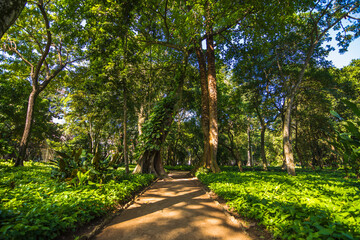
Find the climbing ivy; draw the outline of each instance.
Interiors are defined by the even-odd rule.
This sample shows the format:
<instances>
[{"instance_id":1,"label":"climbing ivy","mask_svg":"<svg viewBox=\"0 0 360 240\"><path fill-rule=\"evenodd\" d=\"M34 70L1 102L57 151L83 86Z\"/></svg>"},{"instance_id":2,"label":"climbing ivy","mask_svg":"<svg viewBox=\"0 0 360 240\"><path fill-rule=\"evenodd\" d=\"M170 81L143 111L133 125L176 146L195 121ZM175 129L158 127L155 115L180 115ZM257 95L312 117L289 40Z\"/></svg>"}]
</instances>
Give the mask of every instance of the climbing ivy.
<instances>
[{"instance_id":1,"label":"climbing ivy","mask_svg":"<svg viewBox=\"0 0 360 240\"><path fill-rule=\"evenodd\" d=\"M138 153L142 153L147 150L149 151L156 150L160 150L161 146L166 135L169 131L171 127L171 123L175 114L175 105L178 98L176 94L173 92L168 95L162 98L154 107L148 119L143 126L143 133L140 137L140 144L138 149Z\"/></svg>"}]
</instances>

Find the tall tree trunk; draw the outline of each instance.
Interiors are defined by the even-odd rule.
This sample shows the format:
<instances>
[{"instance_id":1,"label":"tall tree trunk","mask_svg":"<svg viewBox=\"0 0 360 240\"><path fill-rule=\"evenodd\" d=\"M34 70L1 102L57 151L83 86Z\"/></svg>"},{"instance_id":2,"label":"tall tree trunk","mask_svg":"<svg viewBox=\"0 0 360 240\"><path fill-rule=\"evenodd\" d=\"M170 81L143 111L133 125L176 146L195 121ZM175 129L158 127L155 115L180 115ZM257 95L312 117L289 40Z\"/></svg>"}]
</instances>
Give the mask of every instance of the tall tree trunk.
<instances>
[{"instance_id":1,"label":"tall tree trunk","mask_svg":"<svg viewBox=\"0 0 360 240\"><path fill-rule=\"evenodd\" d=\"M22 11L26 4L27 0L0 0L0 39L4 34L16 20Z\"/></svg>"},{"instance_id":2,"label":"tall tree trunk","mask_svg":"<svg viewBox=\"0 0 360 240\"><path fill-rule=\"evenodd\" d=\"M265 148L265 135L267 124L266 125L263 117L264 116L262 116L258 107L255 108L255 109L258 116L259 122L260 120L261 130L261 156L263 165L263 169L266 171L268 170L267 167L267 162Z\"/></svg>"},{"instance_id":3,"label":"tall tree trunk","mask_svg":"<svg viewBox=\"0 0 360 240\"><path fill-rule=\"evenodd\" d=\"M263 165L263 169L266 171L268 170L267 167L267 162L265 148L265 136L266 126L267 125L263 124L261 126L261 156Z\"/></svg>"},{"instance_id":4,"label":"tall tree trunk","mask_svg":"<svg viewBox=\"0 0 360 240\"><path fill-rule=\"evenodd\" d=\"M185 79L188 60L188 54L184 52L184 57L182 67L177 71L181 71L176 76L179 85L175 91L174 94L170 94L163 99L159 104L162 104L157 108L165 110L165 112L160 111L159 115L153 118L152 121L155 121L154 128L148 130L152 132L147 133L150 138L145 141L151 141L153 147L146 149L138 161L133 173L155 173L159 177L163 178L167 176L163 166L161 153L162 149L162 144L165 140L169 132L170 128L180 104L182 96L183 84Z\"/></svg>"},{"instance_id":5,"label":"tall tree trunk","mask_svg":"<svg viewBox=\"0 0 360 240\"><path fill-rule=\"evenodd\" d=\"M241 160L239 156L240 156L239 152L237 151L234 143L234 139L232 134L230 130L229 131L229 135L231 143L231 152L236 161L236 163L238 167L240 172L243 172L242 164Z\"/></svg>"},{"instance_id":6,"label":"tall tree trunk","mask_svg":"<svg viewBox=\"0 0 360 240\"><path fill-rule=\"evenodd\" d=\"M287 100L286 109L284 118L283 133L283 143L285 160L286 164L286 168L289 175L295 176L296 175L295 170L295 166L293 152L291 141L291 110L293 103L293 96L290 96Z\"/></svg>"},{"instance_id":7,"label":"tall tree trunk","mask_svg":"<svg viewBox=\"0 0 360 240\"><path fill-rule=\"evenodd\" d=\"M17 157L15 162L15 166L23 166L23 160L25 159L27 146L29 141L31 129L33 122L33 117L36 99L39 93L38 89L33 88L32 92L30 93L28 101L27 112L24 130L20 144L19 151L19 153Z\"/></svg>"},{"instance_id":8,"label":"tall tree trunk","mask_svg":"<svg viewBox=\"0 0 360 240\"><path fill-rule=\"evenodd\" d=\"M124 154L125 172L128 173L129 173L129 169L128 154L127 133L127 97L126 80L124 80L123 98L124 98L123 111L124 116L123 117L123 138Z\"/></svg>"},{"instance_id":9,"label":"tall tree trunk","mask_svg":"<svg viewBox=\"0 0 360 240\"><path fill-rule=\"evenodd\" d=\"M50 22L47 15L43 1L40 1L37 5L43 17L46 29L46 33L47 39L45 47L41 52L41 56L35 64L31 64L29 60L26 60L22 54L18 52L16 48L11 48L11 51L13 51L29 65L31 69L30 77L32 82L33 89L29 97L27 113L25 127L19 149L19 153L17 158L15 162L15 166L22 166L24 158L26 154L26 150L30 136L31 129L33 120L33 114L35 103L36 98L59 73L65 68L68 63L63 63L61 51L58 52L59 58L59 66L51 71L47 65L46 70L46 78L39 84L39 76L42 71L41 69L49 53L52 42L52 37L50 29ZM0 12L0 28L3 27L0 31L6 30L9 26L7 26L3 19L7 19L10 14L12 16L12 20L7 21L12 24L20 13L26 2L22 0L9 0L0 0L0 11L5 10L5 12ZM1 35L4 33L0 33Z\"/></svg>"},{"instance_id":10,"label":"tall tree trunk","mask_svg":"<svg viewBox=\"0 0 360 240\"><path fill-rule=\"evenodd\" d=\"M145 121L145 115L144 104L141 104L138 112L138 127L139 137L142 133L142 127Z\"/></svg>"},{"instance_id":11,"label":"tall tree trunk","mask_svg":"<svg viewBox=\"0 0 360 240\"><path fill-rule=\"evenodd\" d=\"M162 161L161 157L162 145L166 138L175 115L174 112L176 108L174 101L165 101L166 103L160 107L166 109L167 112L165 116L161 116L156 120L158 125L151 130L152 132L148 135L152 138L147 140L152 142L152 144L157 146L157 148L146 149L138 161L136 167L132 173L153 173L162 178L166 177L167 175L163 167ZM175 98L178 102L178 94L176 94ZM156 136L158 133L160 136L158 139ZM170 95L165 98L171 97L171 93ZM164 98L162 102L164 104Z\"/></svg>"},{"instance_id":12,"label":"tall tree trunk","mask_svg":"<svg viewBox=\"0 0 360 240\"><path fill-rule=\"evenodd\" d=\"M248 122L249 124L247 130L248 141L247 152L247 166L249 166L253 167L252 151L252 147L250 146L252 146L251 135L251 131L250 118L248 118Z\"/></svg>"},{"instance_id":13,"label":"tall tree trunk","mask_svg":"<svg viewBox=\"0 0 360 240\"><path fill-rule=\"evenodd\" d=\"M299 147L300 139L299 140L298 129L298 120L296 120L295 131L295 139L296 137L295 149L298 159L301 164L301 167L304 168L305 168L305 164L306 165L303 160L303 156L301 151Z\"/></svg>"},{"instance_id":14,"label":"tall tree trunk","mask_svg":"<svg viewBox=\"0 0 360 240\"><path fill-rule=\"evenodd\" d=\"M217 89L216 76L215 55L213 35L213 29L212 22L210 14L210 9L208 9L207 18L207 36L206 40L207 50L208 75L207 80L208 84L209 98L209 132L210 154L210 160L211 170L215 173L220 172L220 169L217 163L218 135L218 130L217 107Z\"/></svg>"},{"instance_id":15,"label":"tall tree trunk","mask_svg":"<svg viewBox=\"0 0 360 240\"><path fill-rule=\"evenodd\" d=\"M203 135L204 140L203 141L204 151L202 156L202 160L199 165L203 165L207 168L210 168L210 151L209 128L209 95L207 77L207 73L205 57L200 46L199 45L196 49L196 53L198 61L199 67L200 76L201 96L201 123Z\"/></svg>"},{"instance_id":16,"label":"tall tree trunk","mask_svg":"<svg viewBox=\"0 0 360 240\"><path fill-rule=\"evenodd\" d=\"M89 122L89 129L90 145L90 151L94 156L95 154L95 141L94 137L92 123L92 119L90 115Z\"/></svg>"}]
</instances>

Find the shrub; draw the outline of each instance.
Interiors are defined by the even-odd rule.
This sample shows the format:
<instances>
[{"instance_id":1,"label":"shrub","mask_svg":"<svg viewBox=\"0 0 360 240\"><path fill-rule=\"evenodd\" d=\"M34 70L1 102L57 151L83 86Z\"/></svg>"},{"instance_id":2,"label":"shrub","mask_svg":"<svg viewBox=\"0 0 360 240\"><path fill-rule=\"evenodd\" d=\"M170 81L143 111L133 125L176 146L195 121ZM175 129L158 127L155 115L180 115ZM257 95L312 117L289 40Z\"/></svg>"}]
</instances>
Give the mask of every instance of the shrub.
<instances>
[{"instance_id":1,"label":"shrub","mask_svg":"<svg viewBox=\"0 0 360 240\"><path fill-rule=\"evenodd\" d=\"M2 180L0 184L0 239L21 239L26 237L26 239L53 239L64 231L74 229L74 228L108 212L120 204L129 200L133 194L152 182L155 176L151 175L130 175L126 174L122 171L112 171L112 179L104 183L91 183L88 185L76 185L60 182L56 179L51 179L51 169L48 165L37 163L26 163L25 167L17 168L10 167L9 163L0 163L0 177Z\"/></svg>"}]
</instances>

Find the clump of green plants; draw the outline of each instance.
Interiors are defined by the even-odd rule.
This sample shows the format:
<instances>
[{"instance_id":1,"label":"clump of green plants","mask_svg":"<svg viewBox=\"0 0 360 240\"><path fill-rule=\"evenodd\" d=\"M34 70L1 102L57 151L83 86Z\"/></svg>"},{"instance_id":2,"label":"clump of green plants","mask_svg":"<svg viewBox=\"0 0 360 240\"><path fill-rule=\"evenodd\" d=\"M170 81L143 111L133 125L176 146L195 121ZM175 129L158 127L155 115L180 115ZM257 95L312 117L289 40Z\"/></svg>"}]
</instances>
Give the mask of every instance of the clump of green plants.
<instances>
[{"instance_id":1,"label":"clump of green plants","mask_svg":"<svg viewBox=\"0 0 360 240\"><path fill-rule=\"evenodd\" d=\"M100 152L98 152L94 155L86 153L86 151L80 148L81 149L74 149L70 155L64 152L57 151L57 156L52 162L52 176L76 185L81 185L95 182L100 183L108 181L117 177L116 170L118 161L120 156L118 152L112 155L105 158L101 158Z\"/></svg>"},{"instance_id":2,"label":"clump of green plants","mask_svg":"<svg viewBox=\"0 0 360 240\"><path fill-rule=\"evenodd\" d=\"M353 103L347 100L341 100L352 112L355 117L355 120L346 120L342 118L339 114L334 111L331 112L338 120L335 139L331 144L336 148L336 152L343 160L343 165L346 170L349 168L355 173L358 179L360 179L360 109Z\"/></svg>"},{"instance_id":3,"label":"clump of green plants","mask_svg":"<svg viewBox=\"0 0 360 240\"><path fill-rule=\"evenodd\" d=\"M229 206L244 216L256 219L273 233L275 237L283 239L360 239L360 183L355 178L345 179L345 173L341 171L335 172L328 171L320 172L307 172L298 170L298 176L289 178L284 172L225 172L214 174L210 173L206 174L202 173L198 174L198 178L217 194L226 200Z\"/></svg>"},{"instance_id":4,"label":"clump of green plants","mask_svg":"<svg viewBox=\"0 0 360 240\"><path fill-rule=\"evenodd\" d=\"M179 165L173 166L167 165L163 167L167 170L172 170L187 171L191 171L194 167L190 165Z\"/></svg>"},{"instance_id":5,"label":"clump of green plants","mask_svg":"<svg viewBox=\"0 0 360 240\"><path fill-rule=\"evenodd\" d=\"M87 182L87 184L71 184L52 177L52 170L49 165L38 163L30 163L26 162L24 167L18 168L11 167L10 163L0 162L0 239L44 239L52 239L58 236L63 232L73 229L78 226L88 222L97 217L103 215L127 201L132 197L134 193L139 191L152 182L154 178L154 175L138 174L132 175L126 174L121 170L114 170L112 179L105 182Z\"/></svg>"}]
</instances>

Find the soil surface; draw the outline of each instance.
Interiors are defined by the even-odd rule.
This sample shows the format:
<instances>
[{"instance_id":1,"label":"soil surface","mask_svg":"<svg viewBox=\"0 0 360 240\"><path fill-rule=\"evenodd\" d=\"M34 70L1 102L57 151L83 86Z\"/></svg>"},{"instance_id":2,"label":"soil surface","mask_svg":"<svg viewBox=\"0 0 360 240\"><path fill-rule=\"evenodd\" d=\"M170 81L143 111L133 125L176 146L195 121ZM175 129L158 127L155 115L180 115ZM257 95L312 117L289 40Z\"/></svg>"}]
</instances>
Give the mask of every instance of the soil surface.
<instances>
[{"instance_id":1,"label":"soil surface","mask_svg":"<svg viewBox=\"0 0 360 240\"><path fill-rule=\"evenodd\" d=\"M252 239L269 239L271 235L256 228L254 223L249 224L246 222L235 218L228 214L222 205L216 201L207 193L206 193L199 180L190 176L188 172L179 171L175 171L169 174L169 178L157 181L149 189L136 199L134 203L111 221L99 234L95 236L95 240L110 240L115 239L130 240L185 240L214 239L218 240L223 239L245 240Z\"/></svg>"}]
</instances>

